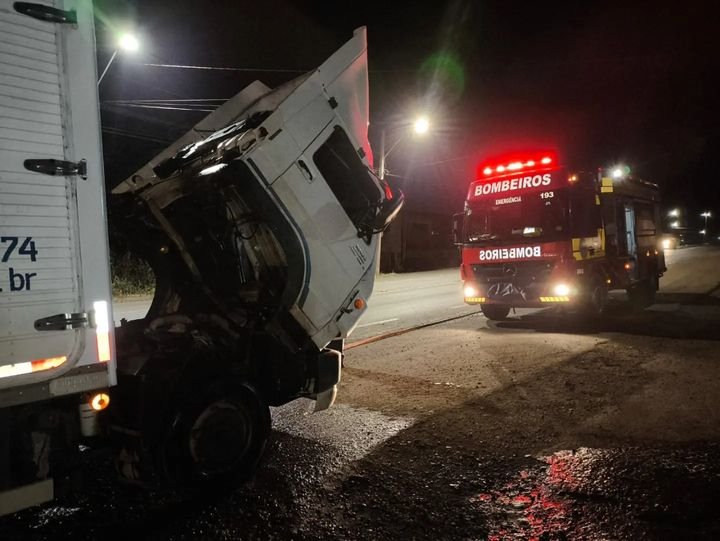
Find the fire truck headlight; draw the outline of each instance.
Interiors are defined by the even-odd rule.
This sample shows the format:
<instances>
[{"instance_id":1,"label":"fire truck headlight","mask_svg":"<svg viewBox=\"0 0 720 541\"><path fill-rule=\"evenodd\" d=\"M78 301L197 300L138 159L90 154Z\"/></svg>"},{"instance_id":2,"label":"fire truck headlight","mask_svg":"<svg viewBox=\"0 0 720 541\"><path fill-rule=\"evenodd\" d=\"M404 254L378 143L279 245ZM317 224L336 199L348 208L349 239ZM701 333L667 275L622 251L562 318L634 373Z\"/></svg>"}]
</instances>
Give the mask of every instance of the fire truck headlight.
<instances>
[{"instance_id":1,"label":"fire truck headlight","mask_svg":"<svg viewBox=\"0 0 720 541\"><path fill-rule=\"evenodd\" d=\"M557 296L561 296L564 297L569 295L571 291L570 287L568 285L564 284L558 284L554 286L553 290L553 294Z\"/></svg>"},{"instance_id":2,"label":"fire truck headlight","mask_svg":"<svg viewBox=\"0 0 720 541\"><path fill-rule=\"evenodd\" d=\"M466 285L464 288L464 297L468 298L473 297L477 297L479 296L479 292L477 288L471 285Z\"/></svg>"},{"instance_id":3,"label":"fire truck headlight","mask_svg":"<svg viewBox=\"0 0 720 541\"><path fill-rule=\"evenodd\" d=\"M669 250L672 246L671 240L666 238L662 240L662 248L665 250Z\"/></svg>"}]
</instances>

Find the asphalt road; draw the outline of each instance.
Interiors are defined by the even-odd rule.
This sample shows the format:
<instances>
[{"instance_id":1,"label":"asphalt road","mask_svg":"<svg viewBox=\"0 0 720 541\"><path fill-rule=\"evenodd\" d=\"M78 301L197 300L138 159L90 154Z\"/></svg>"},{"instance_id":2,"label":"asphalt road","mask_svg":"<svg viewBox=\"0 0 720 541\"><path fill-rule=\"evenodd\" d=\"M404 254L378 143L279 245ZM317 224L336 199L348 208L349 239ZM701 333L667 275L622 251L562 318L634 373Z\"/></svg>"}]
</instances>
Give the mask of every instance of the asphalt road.
<instances>
[{"instance_id":1,"label":"asphalt road","mask_svg":"<svg viewBox=\"0 0 720 541\"><path fill-rule=\"evenodd\" d=\"M368 303L368 308L352 335L352 340L358 340L379 334L396 331L445 319L478 312L479 308L464 304L459 268L452 268L423 272L400 274L384 274L377 277L373 294ZM122 318L129 320L141 318L147 313L151 300L148 296L115 300L113 307L115 324L119 325Z\"/></svg>"},{"instance_id":2,"label":"asphalt road","mask_svg":"<svg viewBox=\"0 0 720 541\"><path fill-rule=\"evenodd\" d=\"M556 315L552 310L527 311L497 325L476 314L349 349L337 406L328 411L310 415L310 404L300 401L274 410L273 440L264 463L252 481L223 501L203 504L117 486L102 461L88 461L89 485L81 494L0 520L0 539L94 539L122 537L145 539L563 539L720 539L720 400L720 248L694 247L668 253L669 272L663 278L657 304L641 313L631 313L619 295L606 318L594 321ZM460 287L448 270L411 276L382 277L372 305L398 306L402 294L421 300L445 299L447 314L464 309L444 294ZM402 310L400 328L421 320L410 310ZM411 287L404 280L421 280L430 278L426 288ZM449 280L434 287L430 276ZM364 328L380 330L385 322Z\"/></svg>"}]
</instances>

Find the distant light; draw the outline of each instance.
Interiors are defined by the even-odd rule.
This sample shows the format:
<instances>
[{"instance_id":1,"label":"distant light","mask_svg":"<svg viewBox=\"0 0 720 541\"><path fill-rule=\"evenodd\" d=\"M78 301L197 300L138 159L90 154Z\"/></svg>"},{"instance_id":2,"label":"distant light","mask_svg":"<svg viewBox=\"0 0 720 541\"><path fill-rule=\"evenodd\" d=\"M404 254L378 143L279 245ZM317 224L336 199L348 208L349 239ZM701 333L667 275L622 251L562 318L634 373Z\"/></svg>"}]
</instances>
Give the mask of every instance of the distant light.
<instances>
[{"instance_id":1,"label":"distant light","mask_svg":"<svg viewBox=\"0 0 720 541\"><path fill-rule=\"evenodd\" d=\"M669 211L668 216L671 217L678 217L680 213L679 209L673 209Z\"/></svg>"},{"instance_id":2,"label":"distant light","mask_svg":"<svg viewBox=\"0 0 720 541\"><path fill-rule=\"evenodd\" d=\"M712 215L710 211L706 211L702 213L701 212L700 216L706 218L712 217Z\"/></svg>"},{"instance_id":3,"label":"distant light","mask_svg":"<svg viewBox=\"0 0 720 541\"><path fill-rule=\"evenodd\" d=\"M572 183L572 182L576 182L578 179L577 175L575 174L573 174L569 176L568 181Z\"/></svg>"},{"instance_id":4,"label":"distant light","mask_svg":"<svg viewBox=\"0 0 720 541\"><path fill-rule=\"evenodd\" d=\"M428 117L422 116L417 119L414 123L414 129L415 133L419 134L423 134L427 133L430 127L430 123Z\"/></svg>"},{"instance_id":5,"label":"distant light","mask_svg":"<svg viewBox=\"0 0 720 541\"><path fill-rule=\"evenodd\" d=\"M701 229L699 233L702 235L706 235L707 234L705 229Z\"/></svg>"},{"instance_id":6,"label":"distant light","mask_svg":"<svg viewBox=\"0 0 720 541\"><path fill-rule=\"evenodd\" d=\"M662 248L665 250L669 250L672 246L672 241L669 239L667 238L662 240Z\"/></svg>"},{"instance_id":7,"label":"distant light","mask_svg":"<svg viewBox=\"0 0 720 541\"><path fill-rule=\"evenodd\" d=\"M543 157L541 160L541 164L550 164L552 161L553 160L549 157Z\"/></svg>"},{"instance_id":8,"label":"distant light","mask_svg":"<svg viewBox=\"0 0 720 541\"><path fill-rule=\"evenodd\" d=\"M675 221L670 224L672 228L679 228L680 226L680 225L679 221Z\"/></svg>"},{"instance_id":9,"label":"distant light","mask_svg":"<svg viewBox=\"0 0 720 541\"><path fill-rule=\"evenodd\" d=\"M620 179L624 177L624 172L622 168L618 167L613 169L611 174L612 178L616 179Z\"/></svg>"},{"instance_id":10,"label":"distant light","mask_svg":"<svg viewBox=\"0 0 720 541\"><path fill-rule=\"evenodd\" d=\"M128 52L135 52L139 50L140 45L138 39L134 35L127 33L123 33L118 39L118 47Z\"/></svg>"}]
</instances>

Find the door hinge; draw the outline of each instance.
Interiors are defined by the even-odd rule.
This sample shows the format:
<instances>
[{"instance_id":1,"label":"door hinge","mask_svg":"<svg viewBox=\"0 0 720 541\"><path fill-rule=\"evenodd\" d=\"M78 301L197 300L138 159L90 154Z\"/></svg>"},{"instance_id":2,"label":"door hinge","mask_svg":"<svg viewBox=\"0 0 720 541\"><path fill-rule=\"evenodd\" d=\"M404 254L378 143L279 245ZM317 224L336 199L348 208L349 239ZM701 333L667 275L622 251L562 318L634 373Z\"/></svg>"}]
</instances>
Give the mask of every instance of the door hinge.
<instances>
[{"instance_id":1,"label":"door hinge","mask_svg":"<svg viewBox=\"0 0 720 541\"><path fill-rule=\"evenodd\" d=\"M84 312L78 313L69 313L59 314L38 319L34 323L35 330L40 331L61 331L71 329L84 328L90 326L90 320L88 314Z\"/></svg>"},{"instance_id":2,"label":"door hinge","mask_svg":"<svg viewBox=\"0 0 720 541\"><path fill-rule=\"evenodd\" d=\"M77 14L75 10L69 10L67 11L44 5L30 2L14 2L13 6L16 11L22 14L45 22L67 24L77 24Z\"/></svg>"},{"instance_id":3,"label":"door hinge","mask_svg":"<svg viewBox=\"0 0 720 541\"><path fill-rule=\"evenodd\" d=\"M83 180L87 180L87 163L85 159L75 162L52 159L25 159L24 166L27 170L53 176L80 176Z\"/></svg>"}]
</instances>

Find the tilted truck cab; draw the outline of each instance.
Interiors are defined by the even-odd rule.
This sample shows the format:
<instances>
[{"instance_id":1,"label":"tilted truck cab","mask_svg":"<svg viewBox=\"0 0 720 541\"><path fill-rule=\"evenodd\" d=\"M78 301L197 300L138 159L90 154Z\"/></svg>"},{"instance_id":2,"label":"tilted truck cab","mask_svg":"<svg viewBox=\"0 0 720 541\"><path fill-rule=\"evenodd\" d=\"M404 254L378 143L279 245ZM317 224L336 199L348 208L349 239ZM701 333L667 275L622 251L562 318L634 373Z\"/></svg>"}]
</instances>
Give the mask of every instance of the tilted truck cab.
<instances>
[{"instance_id":1,"label":"tilted truck cab","mask_svg":"<svg viewBox=\"0 0 720 541\"><path fill-rule=\"evenodd\" d=\"M150 163L114 189L113 214L129 245L152 266L158 283L151 308L145 319L126 323L117 330L119 386L114 392L111 429L122 442L125 460L122 470L130 478L141 478L148 468L176 483L191 484L204 478L247 474L259 458L268 424L262 404L280 405L299 397L315 398L320 409L332 404L340 374L342 345L364 311L373 288L378 235L399 210L403 197L374 175L367 137L368 109L365 31L361 31L316 71L272 90L257 82L239 93ZM234 391L233 380L244 386L241 396ZM236 452L228 452L228 441Z\"/></svg>"},{"instance_id":2,"label":"tilted truck cab","mask_svg":"<svg viewBox=\"0 0 720 541\"><path fill-rule=\"evenodd\" d=\"M585 171L566 166L554 151L537 151L492 159L478 167L478 178L470 186L464 212L456 221L456 241L462 248L462 276L465 286L465 303L480 305L488 319L504 319L513 307L567 306L598 314L604 310L609 289L625 289L633 302L639 307L651 304L665 268L663 252L658 246L659 198L657 186L624 173L613 178L603 171Z\"/></svg>"},{"instance_id":3,"label":"tilted truck cab","mask_svg":"<svg viewBox=\"0 0 720 541\"><path fill-rule=\"evenodd\" d=\"M400 209L404 198L375 176L367 137L368 99L366 36L364 28L316 70L273 90L256 81L194 127L186 135L114 189L109 204L110 221L134 252L151 264L157 282L148 316L112 329L106 211L100 142L92 10L90 2L56 1L54 7L1 0L0 116L9 119L0 126L0 322L0 515L51 499L74 465L83 467L78 445L100 446L110 443L117 449L117 470L128 480L195 490L228 486L252 473L264 450L270 427L269 407L303 397L314 399L318 410L332 405L340 376L343 345L368 305L374 282L378 236Z\"/></svg>"}]
</instances>

